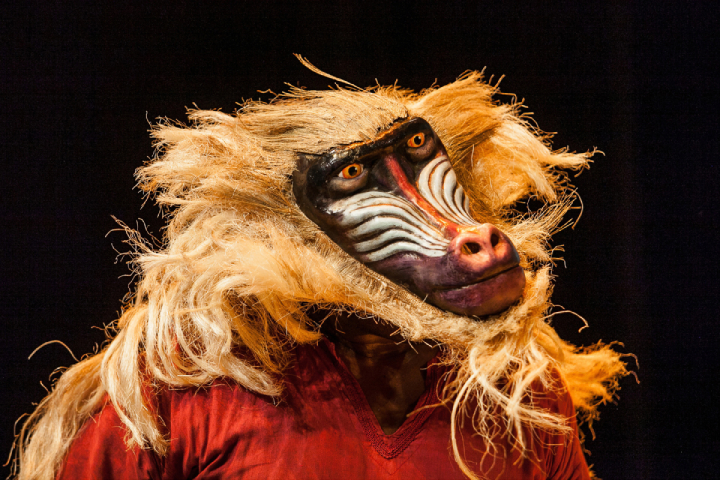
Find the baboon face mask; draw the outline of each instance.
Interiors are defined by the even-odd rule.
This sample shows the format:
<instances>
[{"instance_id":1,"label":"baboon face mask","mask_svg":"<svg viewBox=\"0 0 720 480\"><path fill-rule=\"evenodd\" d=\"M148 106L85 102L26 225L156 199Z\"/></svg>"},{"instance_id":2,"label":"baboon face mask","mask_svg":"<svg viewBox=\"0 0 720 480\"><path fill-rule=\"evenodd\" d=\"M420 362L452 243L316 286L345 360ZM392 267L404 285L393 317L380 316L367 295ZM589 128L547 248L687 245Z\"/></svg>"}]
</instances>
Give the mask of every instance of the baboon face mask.
<instances>
[{"instance_id":1,"label":"baboon face mask","mask_svg":"<svg viewBox=\"0 0 720 480\"><path fill-rule=\"evenodd\" d=\"M420 117L398 121L369 141L334 148L321 155L299 155L298 166L293 177L294 194L302 211L346 252L371 269L408 289L432 305L461 315L482 316L500 312L520 298L525 285L525 275L519 264L518 253L508 237L494 225L477 223L470 215L468 199L458 182L444 146L429 124Z\"/></svg>"}]
</instances>

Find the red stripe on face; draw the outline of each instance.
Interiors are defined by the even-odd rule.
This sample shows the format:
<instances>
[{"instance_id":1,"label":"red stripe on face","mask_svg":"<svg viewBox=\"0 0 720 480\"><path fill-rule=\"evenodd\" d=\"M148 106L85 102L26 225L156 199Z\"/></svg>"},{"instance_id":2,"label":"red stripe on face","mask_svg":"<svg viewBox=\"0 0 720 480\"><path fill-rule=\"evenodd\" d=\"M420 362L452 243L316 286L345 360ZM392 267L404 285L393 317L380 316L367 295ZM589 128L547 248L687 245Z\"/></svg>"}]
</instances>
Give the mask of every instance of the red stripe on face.
<instances>
[{"instance_id":1,"label":"red stripe on face","mask_svg":"<svg viewBox=\"0 0 720 480\"><path fill-rule=\"evenodd\" d=\"M398 187L403 197L417 207L426 217L446 234L452 237L456 236L459 232L457 224L447 219L439 212L422 196L421 196L416 188L408 179L394 153L384 157L384 163Z\"/></svg>"}]
</instances>

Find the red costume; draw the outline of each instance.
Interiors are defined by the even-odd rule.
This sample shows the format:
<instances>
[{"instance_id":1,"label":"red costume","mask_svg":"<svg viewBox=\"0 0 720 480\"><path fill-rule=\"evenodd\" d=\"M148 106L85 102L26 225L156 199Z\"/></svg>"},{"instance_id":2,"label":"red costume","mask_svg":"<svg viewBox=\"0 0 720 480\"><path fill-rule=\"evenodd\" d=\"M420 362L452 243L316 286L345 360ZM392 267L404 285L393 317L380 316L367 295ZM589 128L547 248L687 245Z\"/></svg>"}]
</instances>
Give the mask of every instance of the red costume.
<instances>
[{"instance_id":1,"label":"red costume","mask_svg":"<svg viewBox=\"0 0 720 480\"><path fill-rule=\"evenodd\" d=\"M296 360L284 376L285 388L282 400L276 404L270 398L252 394L242 387L225 382L217 382L210 387L196 390L166 390L158 395L158 409L171 442L168 456L161 457L148 450L127 449L124 442L125 430L114 409L108 405L85 426L72 446L58 479L277 479L381 479L385 478L440 479L466 479L452 457L450 445L450 411L442 406L423 408L438 403L437 388L443 377L442 368L431 363L426 376L426 390L419 400L414 412L394 435L385 435L376 420L358 383L335 353L334 344L323 340L317 347L303 346L296 349ZM538 395L537 404L570 419L575 434L567 437L536 430L527 458L522 460L504 436L493 441L498 450L497 456L485 455L486 446L474 433L467 420L460 436L465 445L460 447L469 466L481 466L487 479L589 479L589 473L578 439L573 406L568 393ZM503 448L510 458L503 459Z\"/></svg>"}]
</instances>

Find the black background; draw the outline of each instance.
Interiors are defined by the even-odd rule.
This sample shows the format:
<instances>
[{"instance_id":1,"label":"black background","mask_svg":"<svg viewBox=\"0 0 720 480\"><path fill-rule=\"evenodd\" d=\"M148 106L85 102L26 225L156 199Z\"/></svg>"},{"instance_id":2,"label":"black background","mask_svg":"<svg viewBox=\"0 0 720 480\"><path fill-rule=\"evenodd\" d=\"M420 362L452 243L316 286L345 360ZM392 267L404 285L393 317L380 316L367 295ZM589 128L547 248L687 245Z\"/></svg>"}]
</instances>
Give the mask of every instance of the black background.
<instances>
[{"instance_id":1,"label":"black background","mask_svg":"<svg viewBox=\"0 0 720 480\"><path fill-rule=\"evenodd\" d=\"M584 316L592 327L578 333L581 322L571 315L556 316L554 324L563 336L581 345L618 339L639 358L638 383L632 378L623 379L619 403L603 407L596 440L587 443L596 472L604 478L712 478L718 474L718 411L713 385L718 379L717 275L718 219L718 79L713 70L718 54L718 11L713 2L571 2L550 6L543 2L355 2L121 3L21 2L3 8L0 42L2 163L1 256L2 343L0 448L9 452L14 420L41 399L53 368L74 363L62 346L47 346L28 361L28 354L42 342L59 338L79 356L104 339L102 332L90 327L113 322L131 280L113 248L123 250L122 233L105 234L116 226L111 215L160 235L162 224L153 205L145 205L134 187L133 171L152 154L147 128L159 116L183 120L186 107L217 108L230 113L243 98L270 98L257 90L283 91L284 83L322 89L331 82L304 69L291 54L300 53L324 70L359 85L398 83L413 90L449 82L467 69L483 69L496 79L505 74L500 88L524 98L542 130L558 133L553 146L580 151L601 148L591 170L574 179L586 207L579 225L554 239L566 247L566 264L558 264L555 302Z\"/></svg>"}]
</instances>

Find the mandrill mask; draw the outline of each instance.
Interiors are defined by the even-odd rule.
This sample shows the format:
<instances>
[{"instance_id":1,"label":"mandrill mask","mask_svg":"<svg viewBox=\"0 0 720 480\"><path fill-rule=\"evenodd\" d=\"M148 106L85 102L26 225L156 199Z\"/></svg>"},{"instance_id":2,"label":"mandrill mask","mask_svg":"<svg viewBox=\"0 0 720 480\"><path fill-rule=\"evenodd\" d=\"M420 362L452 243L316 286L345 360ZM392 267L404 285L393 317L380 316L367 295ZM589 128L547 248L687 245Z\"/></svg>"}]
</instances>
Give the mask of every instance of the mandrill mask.
<instances>
[{"instance_id":1,"label":"mandrill mask","mask_svg":"<svg viewBox=\"0 0 720 480\"><path fill-rule=\"evenodd\" d=\"M396 122L372 140L333 148L323 155L299 154L298 168L293 174L293 190L301 210L346 252L376 272L407 288L430 304L454 313L470 316L490 315L504 310L521 297L525 284L525 276L517 250L507 236L493 224L479 223L469 214L469 200L459 184L445 148L429 124L421 118L411 118Z\"/></svg>"}]
</instances>

